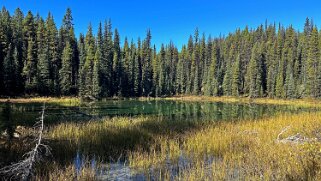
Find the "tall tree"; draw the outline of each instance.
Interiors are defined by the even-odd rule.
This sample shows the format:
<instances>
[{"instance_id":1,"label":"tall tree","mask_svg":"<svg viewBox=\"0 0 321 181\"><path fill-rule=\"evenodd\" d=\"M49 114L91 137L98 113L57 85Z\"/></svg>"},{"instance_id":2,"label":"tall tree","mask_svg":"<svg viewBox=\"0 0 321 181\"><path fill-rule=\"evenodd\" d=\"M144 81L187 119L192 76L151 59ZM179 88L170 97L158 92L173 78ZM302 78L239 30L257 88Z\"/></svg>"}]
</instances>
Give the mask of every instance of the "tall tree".
<instances>
[{"instance_id":1,"label":"tall tree","mask_svg":"<svg viewBox=\"0 0 321 181\"><path fill-rule=\"evenodd\" d=\"M69 95L71 94L72 82L72 50L71 46L68 41L62 53L62 67L59 72L60 74L60 80L61 90L64 96L65 95Z\"/></svg>"},{"instance_id":2,"label":"tall tree","mask_svg":"<svg viewBox=\"0 0 321 181\"><path fill-rule=\"evenodd\" d=\"M319 46L318 31L316 27L313 27L310 37L309 43L309 47L307 59L307 65L306 69L307 73L307 84L306 95L309 96L313 97L317 97L318 93L317 80L318 68L317 70L320 57Z\"/></svg>"},{"instance_id":3,"label":"tall tree","mask_svg":"<svg viewBox=\"0 0 321 181\"><path fill-rule=\"evenodd\" d=\"M143 96L150 96L152 93L152 58L151 39L151 34L150 30L147 30L146 38L145 38L143 42L142 55L142 60L143 64L142 69L142 84L143 88L142 90Z\"/></svg>"},{"instance_id":4,"label":"tall tree","mask_svg":"<svg viewBox=\"0 0 321 181\"><path fill-rule=\"evenodd\" d=\"M234 96L238 96L240 95L241 81L241 73L240 60L240 56L238 56L236 60L236 63L235 61L233 65L232 80L232 95Z\"/></svg>"},{"instance_id":5,"label":"tall tree","mask_svg":"<svg viewBox=\"0 0 321 181\"><path fill-rule=\"evenodd\" d=\"M47 39L46 35L46 30L44 21L41 18L38 23L37 36L37 88L39 93L43 95L47 95L49 94L50 80L50 66L49 57L48 52L49 54L49 49L48 45L49 45L46 40Z\"/></svg>"}]
</instances>

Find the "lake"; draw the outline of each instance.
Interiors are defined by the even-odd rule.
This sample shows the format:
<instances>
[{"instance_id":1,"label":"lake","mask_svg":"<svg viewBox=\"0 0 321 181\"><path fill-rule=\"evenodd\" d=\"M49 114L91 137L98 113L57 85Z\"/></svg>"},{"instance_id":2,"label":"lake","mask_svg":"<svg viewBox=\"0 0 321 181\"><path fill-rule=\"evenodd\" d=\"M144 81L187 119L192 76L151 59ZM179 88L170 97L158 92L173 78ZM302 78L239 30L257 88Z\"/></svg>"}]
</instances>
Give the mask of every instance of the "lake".
<instances>
[{"instance_id":1,"label":"lake","mask_svg":"<svg viewBox=\"0 0 321 181\"><path fill-rule=\"evenodd\" d=\"M311 109L290 106L250 104L224 103L220 102L190 102L161 100L110 100L91 103L84 103L77 106L71 105L63 105L48 103L45 106L45 127L51 127L63 122L85 122L90 120L94 120L98 121L104 118L121 117L127 117L132 118L142 116L149 116L156 119L160 117L174 122L187 120L192 122L197 121L240 121L243 119L253 119L275 115L281 112L288 112L295 113L304 111L308 111ZM12 134L17 126L28 127L32 127L39 118L43 104L41 103L0 103L0 132L11 130ZM85 155L77 148L69 153L62 153L71 156L66 158L54 155L51 159L60 163L71 162L78 168L81 167L83 157L89 154L93 158L107 158L111 156L100 150L92 150ZM105 162L110 164L108 176L113 175L119 176L124 174L124 178L131 178L130 172L132 172L126 163L126 156L124 159ZM21 154L9 152L8 147L0 145L1 160L5 160L0 165L10 163L17 160ZM136 173L137 180L145 180L142 175ZM65 148L54 146L53 149L60 150ZM101 178L107 178L105 174L101 174ZM96 163L95 159L91 162ZM96 172L102 172L102 169Z\"/></svg>"}]
</instances>

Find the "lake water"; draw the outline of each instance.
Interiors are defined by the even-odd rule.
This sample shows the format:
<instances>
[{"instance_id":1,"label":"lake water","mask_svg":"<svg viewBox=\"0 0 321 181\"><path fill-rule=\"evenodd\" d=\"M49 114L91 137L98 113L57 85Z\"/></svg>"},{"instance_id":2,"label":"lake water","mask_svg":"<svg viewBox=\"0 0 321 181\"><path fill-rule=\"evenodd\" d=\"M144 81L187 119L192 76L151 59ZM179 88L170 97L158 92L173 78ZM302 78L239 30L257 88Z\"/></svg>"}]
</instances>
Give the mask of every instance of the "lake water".
<instances>
[{"instance_id":1,"label":"lake water","mask_svg":"<svg viewBox=\"0 0 321 181\"><path fill-rule=\"evenodd\" d=\"M45 111L46 116L45 121L46 126L58 124L61 122L72 121L77 122L116 116L128 117L132 117L144 115L148 115L156 117L160 116L164 118L172 120L207 121L213 121L251 119L269 116L273 116L281 112L290 112L294 113L309 110L304 108L284 106L269 105L247 104L226 103L218 102L191 102L156 100L147 101L133 100L109 100L99 102L83 104L78 106L53 104L47 103ZM41 103L15 103L8 104L4 103L0 103L0 133L2 134L5 130L13 132L17 126L31 127L39 119L43 104ZM124 175L123 179L132 177L130 168L124 163L115 162L109 165L109 176L114 175ZM81 167L81 159L82 155L77 152L72 162L78 167ZM0 153L6 153L5 148L0 145ZM135 177L142 178L142 175L136 173ZM102 173L101 178L106 178ZM6 163L13 161L9 159ZM101 155L95 155L99 157Z\"/></svg>"},{"instance_id":2,"label":"lake water","mask_svg":"<svg viewBox=\"0 0 321 181\"><path fill-rule=\"evenodd\" d=\"M197 120L201 119L212 120L227 120L249 118L258 118L264 116L272 116L279 112L299 112L303 110L303 108L284 106L249 104L222 103L220 102L191 102L156 100L150 101L128 100L108 100L110 101L97 102L89 104L83 104L79 106L63 106L56 104L46 104L46 110L45 108L46 117L45 121L47 125L56 124L60 122L71 121L83 121L95 118L122 116L126 116L130 117L142 115L167 116L174 120L177 119L193 119ZM43 104L41 103L15 103L10 105L10 124L24 126L32 126L40 116ZM0 103L0 130L3 130L8 118L5 112L6 108L6 103Z\"/></svg>"}]
</instances>

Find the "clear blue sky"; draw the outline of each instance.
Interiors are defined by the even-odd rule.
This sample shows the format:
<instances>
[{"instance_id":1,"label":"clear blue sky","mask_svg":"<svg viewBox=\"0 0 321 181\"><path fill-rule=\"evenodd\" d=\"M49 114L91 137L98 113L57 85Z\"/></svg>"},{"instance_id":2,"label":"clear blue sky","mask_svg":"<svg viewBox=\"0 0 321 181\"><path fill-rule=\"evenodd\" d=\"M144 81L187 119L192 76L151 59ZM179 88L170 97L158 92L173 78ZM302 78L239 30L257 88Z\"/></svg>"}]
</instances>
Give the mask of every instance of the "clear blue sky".
<instances>
[{"instance_id":1,"label":"clear blue sky","mask_svg":"<svg viewBox=\"0 0 321 181\"><path fill-rule=\"evenodd\" d=\"M265 23L265 20L276 23L280 22L286 26L292 24L296 30L302 29L306 17L311 17L320 28L321 22L321 0L315 0L232 0L228 1L220 0L144 0L131 0L127 1L123 0L112 1L104 0L8 0L0 0L0 5L5 6L12 14L17 7L22 9L25 14L30 10L35 13L39 12L41 16L46 17L49 11L53 14L57 25L60 26L64 14L67 7L71 7L73 15L75 28L78 37L80 32L85 33L89 22L91 22L96 32L99 21L110 18L114 27L118 28L122 40L126 36L130 39L145 36L146 29L150 28L152 33L152 42L159 47L161 43L167 43L171 40L180 48L182 44L186 43L190 34L194 32L195 27L199 28L200 32L205 32L206 35L210 34L214 37L232 32L237 28L243 28L247 25L254 27Z\"/></svg>"}]
</instances>

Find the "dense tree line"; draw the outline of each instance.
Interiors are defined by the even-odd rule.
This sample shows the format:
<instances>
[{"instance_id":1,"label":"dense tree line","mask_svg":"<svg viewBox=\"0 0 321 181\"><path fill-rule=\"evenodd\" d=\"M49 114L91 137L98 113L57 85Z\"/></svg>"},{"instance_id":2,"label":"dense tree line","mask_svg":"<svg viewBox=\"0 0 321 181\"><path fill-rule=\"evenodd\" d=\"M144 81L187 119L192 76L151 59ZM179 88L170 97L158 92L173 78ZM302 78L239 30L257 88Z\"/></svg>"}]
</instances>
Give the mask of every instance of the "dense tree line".
<instances>
[{"instance_id":1,"label":"dense tree line","mask_svg":"<svg viewBox=\"0 0 321 181\"><path fill-rule=\"evenodd\" d=\"M188 94L198 95L219 96L225 95L231 96L269 97L286 98L321 97L321 32L307 17L303 32L296 31L292 26L286 27L281 25L269 24L262 25L254 29L239 29L225 37L212 38L211 36L207 37L196 29L193 36L189 37L187 44L182 46L181 51L171 42L166 45L162 45L159 51L151 44L151 33L148 29L145 39L129 42L126 37L122 46L121 39L117 29L113 29L110 20L99 24L98 31L95 36L90 24L86 34L80 34L78 40L75 35L71 10L67 9L60 28L58 29L51 13L44 19L38 15L33 15L30 10L25 16L19 8L11 15L4 7L0 14L0 95L5 96L37 95L50 96L90 96L98 98L117 96L124 97L149 96L166 96Z\"/></svg>"}]
</instances>

